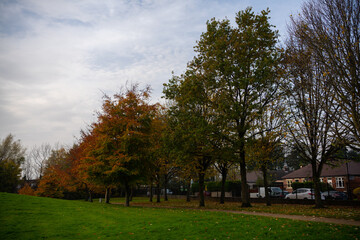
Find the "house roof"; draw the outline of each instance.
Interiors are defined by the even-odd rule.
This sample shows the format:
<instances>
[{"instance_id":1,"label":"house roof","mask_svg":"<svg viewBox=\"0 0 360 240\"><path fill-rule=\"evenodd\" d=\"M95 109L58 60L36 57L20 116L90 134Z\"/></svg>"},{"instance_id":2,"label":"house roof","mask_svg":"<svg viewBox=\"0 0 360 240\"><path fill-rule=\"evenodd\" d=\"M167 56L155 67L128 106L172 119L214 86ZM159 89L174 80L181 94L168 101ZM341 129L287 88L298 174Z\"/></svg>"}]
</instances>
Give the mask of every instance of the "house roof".
<instances>
[{"instance_id":1,"label":"house roof","mask_svg":"<svg viewBox=\"0 0 360 240\"><path fill-rule=\"evenodd\" d=\"M252 171L248 171L246 175L247 181L249 183L256 183L258 179L263 179L263 175L262 171L256 170ZM273 180L277 180L279 179L286 174L288 173L282 170L270 170L268 174L270 175Z\"/></svg>"},{"instance_id":2,"label":"house roof","mask_svg":"<svg viewBox=\"0 0 360 240\"><path fill-rule=\"evenodd\" d=\"M260 177L262 180L262 172L260 171L250 171L252 172L247 172L246 176L248 184L249 183L256 183L256 182Z\"/></svg>"},{"instance_id":3,"label":"house roof","mask_svg":"<svg viewBox=\"0 0 360 240\"><path fill-rule=\"evenodd\" d=\"M348 161L348 166L347 168L346 162L344 162L334 166L335 165L324 164L323 169L321 175L321 177L330 177L341 176L345 176L348 174L353 176L356 175L360 175L360 162L358 162L350 161L349 163ZM312 169L311 164L309 164L282 177L282 179L304 178L312 177Z\"/></svg>"}]
</instances>

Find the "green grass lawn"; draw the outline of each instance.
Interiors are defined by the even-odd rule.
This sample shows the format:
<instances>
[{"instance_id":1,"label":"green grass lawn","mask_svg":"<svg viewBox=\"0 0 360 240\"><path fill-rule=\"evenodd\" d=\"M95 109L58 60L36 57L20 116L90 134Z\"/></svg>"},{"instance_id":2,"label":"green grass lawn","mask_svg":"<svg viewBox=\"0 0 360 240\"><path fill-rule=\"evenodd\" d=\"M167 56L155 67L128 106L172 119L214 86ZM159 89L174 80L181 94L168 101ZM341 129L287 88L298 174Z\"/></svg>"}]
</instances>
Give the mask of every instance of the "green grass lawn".
<instances>
[{"instance_id":1,"label":"green grass lawn","mask_svg":"<svg viewBox=\"0 0 360 240\"><path fill-rule=\"evenodd\" d=\"M282 204L272 204L272 206L268 206L264 203L253 203L251 208L241 208L241 203L237 202L225 202L225 204L220 204L214 201L206 201L205 206L206 209L220 209L224 210L247 211L263 212L280 214L313 216L343 219L351 219L355 220L360 221L360 207L348 206L327 206L323 209L315 209L313 205ZM181 208L198 208L199 203L198 200L192 200L191 202L187 202L183 199L170 199L166 202L162 198L160 203L156 203L154 198L154 202L150 203L148 198L140 197L135 197L131 203L131 205L136 206L136 205L151 206L157 207L158 206ZM123 203L125 200L122 198L113 198L110 202L116 202Z\"/></svg>"},{"instance_id":2,"label":"green grass lawn","mask_svg":"<svg viewBox=\"0 0 360 240\"><path fill-rule=\"evenodd\" d=\"M80 201L71 201L2 193L0 193L0 239L356 239L360 237L359 227L309 222L234 214L196 210L172 209L164 209L133 207L128 208L118 205L101 204L97 202L91 203Z\"/></svg>"}]
</instances>

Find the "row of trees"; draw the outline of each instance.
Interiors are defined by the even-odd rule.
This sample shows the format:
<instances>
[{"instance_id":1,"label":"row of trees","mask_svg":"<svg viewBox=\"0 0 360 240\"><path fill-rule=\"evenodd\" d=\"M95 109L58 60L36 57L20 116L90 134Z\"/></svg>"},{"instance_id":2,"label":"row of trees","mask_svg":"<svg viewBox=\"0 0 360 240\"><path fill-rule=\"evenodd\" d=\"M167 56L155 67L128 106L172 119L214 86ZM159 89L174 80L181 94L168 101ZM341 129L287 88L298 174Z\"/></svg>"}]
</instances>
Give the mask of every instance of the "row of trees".
<instances>
[{"instance_id":1,"label":"row of trees","mask_svg":"<svg viewBox=\"0 0 360 240\"><path fill-rule=\"evenodd\" d=\"M9 134L8 136L1 140L0 147L0 191L13 193L18 191L19 187L23 186L18 193L33 195L62 198L65 191L77 191L82 185L69 180L78 174L73 174L76 170L76 162L71 160L77 158L74 154L76 150L76 145L70 151L58 146L53 147L49 144L43 144L40 146L34 146L27 154L25 149L19 140L15 140L13 135ZM37 184L31 181L38 181L39 186L36 190L30 186Z\"/></svg>"},{"instance_id":2,"label":"row of trees","mask_svg":"<svg viewBox=\"0 0 360 240\"><path fill-rule=\"evenodd\" d=\"M315 191L316 207L322 207L319 178L324 164L336 158L338 152L347 145L359 150L360 96L360 51L359 47L360 7L359 1L349 0L318 0L305 3L298 17L292 17L285 49L279 48L277 44L278 34L269 23L269 11L262 11L258 16L249 8L236 14L236 26L231 25L229 20L210 20L207 24L207 31L203 33L195 48L197 54L189 64L185 73L179 76L174 76L164 88L165 97L170 101L169 115L174 121L173 128L178 135L178 153L192 159L197 159L196 165L199 169L200 193L203 185L203 175L209 166L220 159L227 162L227 158L234 159L240 165L242 188L242 207L250 206L246 177L247 163L252 160L264 173L264 183L266 187L266 172L270 163L278 159L279 145L285 143L294 147L304 161L311 164Z\"/></svg>"},{"instance_id":3,"label":"row of trees","mask_svg":"<svg viewBox=\"0 0 360 240\"><path fill-rule=\"evenodd\" d=\"M267 184L267 171L272 163L283 156L283 146L288 145L300 156L301 160L312 165L316 207L322 207L319 178L324 164L337 158L339 150L347 146L360 149L360 133L359 98L360 94L359 65L360 56L359 43L360 3L355 0L319 0L306 2L297 18L292 16L285 48L279 47L277 31L269 23L269 10L256 14L249 8L236 14L234 26L227 20L210 19L207 23L207 30L201 36L195 47L196 55L182 75L172 77L164 86L164 96L167 100L167 107L149 103L150 88L139 90L135 85L111 98L106 95L96 123L91 124L74 147L67 152L63 160L49 165L43 179L52 174L64 174L59 180L58 186L68 185L87 189L90 193L96 189L103 188L108 194L112 187L122 186L126 193L126 204L128 207L131 185L140 182L159 187L161 178L166 183L174 172L188 183L195 178L199 183L200 206L204 206L204 182L209 171L214 167L219 171L225 184L229 167L234 164L240 165L242 206L251 207L246 175L248 165L255 166L263 171L265 188Z\"/></svg>"}]
</instances>

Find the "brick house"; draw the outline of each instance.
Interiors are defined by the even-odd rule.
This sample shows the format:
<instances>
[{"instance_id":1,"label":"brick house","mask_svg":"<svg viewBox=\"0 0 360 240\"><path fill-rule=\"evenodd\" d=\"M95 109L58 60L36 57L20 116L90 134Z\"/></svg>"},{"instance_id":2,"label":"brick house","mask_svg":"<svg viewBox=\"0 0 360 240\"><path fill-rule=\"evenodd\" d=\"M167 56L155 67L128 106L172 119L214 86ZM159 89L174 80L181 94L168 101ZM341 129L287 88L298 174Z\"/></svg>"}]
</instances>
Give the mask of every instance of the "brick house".
<instances>
[{"instance_id":1,"label":"brick house","mask_svg":"<svg viewBox=\"0 0 360 240\"><path fill-rule=\"evenodd\" d=\"M282 185L283 181L282 182L281 177L287 174L289 172L282 170L269 170L268 173L268 177L271 179L267 184L274 186L278 186L282 188L283 184ZM263 179L263 175L262 171L256 170L252 171L247 171L247 182L251 191L251 189L256 189L257 191L258 186L256 185L258 181Z\"/></svg>"},{"instance_id":2,"label":"brick house","mask_svg":"<svg viewBox=\"0 0 360 240\"><path fill-rule=\"evenodd\" d=\"M321 174L320 181L329 183L335 190L343 192L352 192L354 188L360 187L360 162L351 161L346 163L346 162L333 166L325 164ZM292 192L291 184L294 182L303 182L312 180L312 169L310 164L281 177L286 191Z\"/></svg>"}]
</instances>

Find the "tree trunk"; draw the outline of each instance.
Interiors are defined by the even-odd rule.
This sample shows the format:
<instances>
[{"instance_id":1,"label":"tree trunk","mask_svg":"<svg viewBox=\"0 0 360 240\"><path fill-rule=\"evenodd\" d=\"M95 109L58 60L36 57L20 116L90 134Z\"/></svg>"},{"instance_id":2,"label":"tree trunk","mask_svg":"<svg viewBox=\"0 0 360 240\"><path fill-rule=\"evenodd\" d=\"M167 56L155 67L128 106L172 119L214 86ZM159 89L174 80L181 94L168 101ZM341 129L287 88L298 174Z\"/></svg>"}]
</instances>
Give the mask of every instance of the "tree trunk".
<instances>
[{"instance_id":1,"label":"tree trunk","mask_svg":"<svg viewBox=\"0 0 360 240\"><path fill-rule=\"evenodd\" d=\"M110 187L106 188L105 197L105 203L109 204L110 202L110 188L108 188Z\"/></svg>"},{"instance_id":2,"label":"tree trunk","mask_svg":"<svg viewBox=\"0 0 360 240\"><path fill-rule=\"evenodd\" d=\"M130 200L131 190L129 185L126 181L125 183L125 206L128 207L130 206Z\"/></svg>"},{"instance_id":3,"label":"tree trunk","mask_svg":"<svg viewBox=\"0 0 360 240\"><path fill-rule=\"evenodd\" d=\"M199 174L199 195L200 199L199 203L199 207L203 207L205 206L204 191L204 184L205 174L201 172Z\"/></svg>"},{"instance_id":4,"label":"tree trunk","mask_svg":"<svg viewBox=\"0 0 360 240\"><path fill-rule=\"evenodd\" d=\"M313 178L314 187L315 193L315 208L324 208L324 207L323 203L321 199L320 186L320 182L319 178L320 172L315 168L317 168L316 164L312 164Z\"/></svg>"},{"instance_id":5,"label":"tree trunk","mask_svg":"<svg viewBox=\"0 0 360 240\"><path fill-rule=\"evenodd\" d=\"M123 191L122 187L117 188L119 189L119 196L121 197L125 196L123 195Z\"/></svg>"},{"instance_id":6,"label":"tree trunk","mask_svg":"<svg viewBox=\"0 0 360 240\"><path fill-rule=\"evenodd\" d=\"M132 201L133 197L133 187L130 187L130 194L129 201Z\"/></svg>"},{"instance_id":7,"label":"tree trunk","mask_svg":"<svg viewBox=\"0 0 360 240\"><path fill-rule=\"evenodd\" d=\"M241 143L240 148L240 164L241 182L241 187L242 187L241 192L242 206L240 207L251 207L250 201L250 197L247 183L246 172L245 153L245 149L244 143Z\"/></svg>"},{"instance_id":8,"label":"tree trunk","mask_svg":"<svg viewBox=\"0 0 360 240\"><path fill-rule=\"evenodd\" d=\"M164 201L168 201L167 190L167 185L168 179L167 174L165 174L164 179Z\"/></svg>"},{"instance_id":9,"label":"tree trunk","mask_svg":"<svg viewBox=\"0 0 360 240\"><path fill-rule=\"evenodd\" d=\"M157 182L157 188L156 186L157 190L157 203L160 203L160 195L161 193L160 188L160 184L161 183Z\"/></svg>"},{"instance_id":10,"label":"tree trunk","mask_svg":"<svg viewBox=\"0 0 360 240\"><path fill-rule=\"evenodd\" d=\"M84 183L85 187L85 195L84 193L85 197L84 196L85 199L83 200L88 201L89 201L90 196L89 195L89 189L86 183L85 185Z\"/></svg>"},{"instance_id":11,"label":"tree trunk","mask_svg":"<svg viewBox=\"0 0 360 240\"><path fill-rule=\"evenodd\" d=\"M225 186L227 175L227 169L223 169L222 172L222 178L221 189L220 204L224 204L225 198Z\"/></svg>"},{"instance_id":12,"label":"tree trunk","mask_svg":"<svg viewBox=\"0 0 360 240\"><path fill-rule=\"evenodd\" d=\"M126 183L125 188L125 206L128 207L130 206L130 188Z\"/></svg>"},{"instance_id":13,"label":"tree trunk","mask_svg":"<svg viewBox=\"0 0 360 240\"><path fill-rule=\"evenodd\" d=\"M151 182L150 186L149 199L150 202L153 202L153 186Z\"/></svg>"},{"instance_id":14,"label":"tree trunk","mask_svg":"<svg viewBox=\"0 0 360 240\"><path fill-rule=\"evenodd\" d=\"M191 186L191 179L189 179L187 183L187 187L186 200L188 202L190 202L190 196L191 188L190 190Z\"/></svg>"},{"instance_id":15,"label":"tree trunk","mask_svg":"<svg viewBox=\"0 0 360 240\"><path fill-rule=\"evenodd\" d=\"M267 170L266 166L263 165L261 168L261 169L263 173L263 179L265 192L266 204L267 206L271 206L271 202L269 193L268 189L267 174Z\"/></svg>"},{"instance_id":16,"label":"tree trunk","mask_svg":"<svg viewBox=\"0 0 360 240\"><path fill-rule=\"evenodd\" d=\"M93 202L92 191L90 190L88 190L88 194L89 196L88 200L89 202Z\"/></svg>"}]
</instances>

